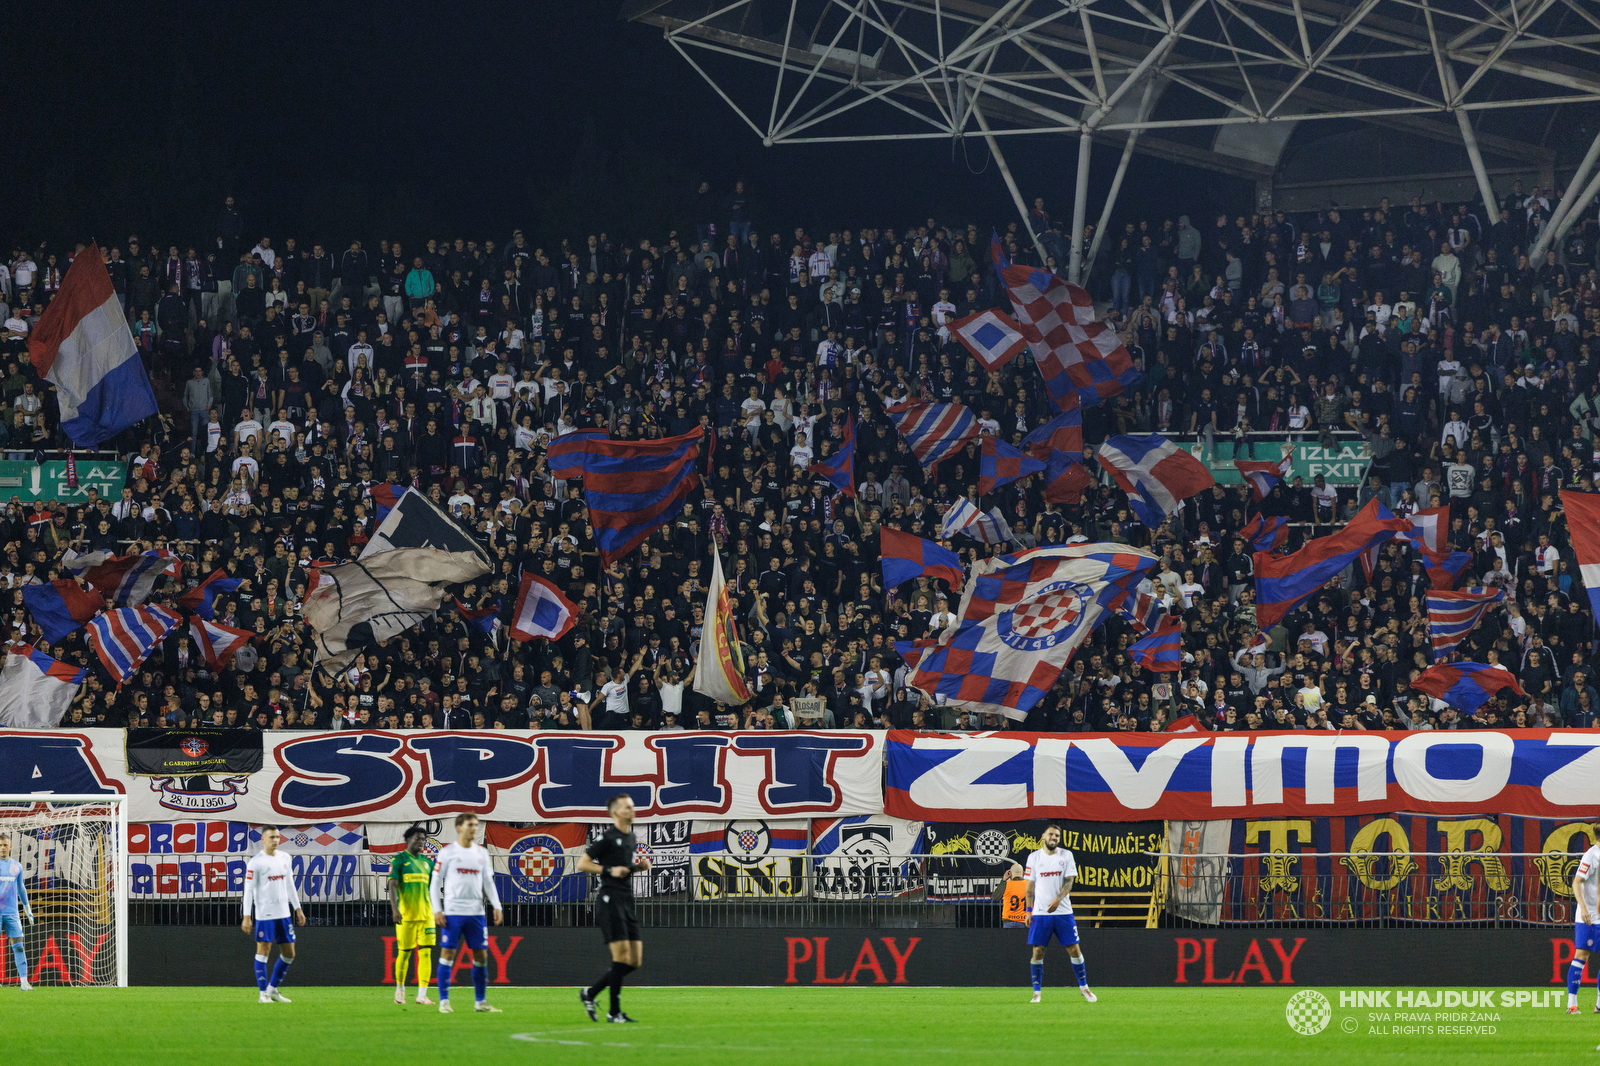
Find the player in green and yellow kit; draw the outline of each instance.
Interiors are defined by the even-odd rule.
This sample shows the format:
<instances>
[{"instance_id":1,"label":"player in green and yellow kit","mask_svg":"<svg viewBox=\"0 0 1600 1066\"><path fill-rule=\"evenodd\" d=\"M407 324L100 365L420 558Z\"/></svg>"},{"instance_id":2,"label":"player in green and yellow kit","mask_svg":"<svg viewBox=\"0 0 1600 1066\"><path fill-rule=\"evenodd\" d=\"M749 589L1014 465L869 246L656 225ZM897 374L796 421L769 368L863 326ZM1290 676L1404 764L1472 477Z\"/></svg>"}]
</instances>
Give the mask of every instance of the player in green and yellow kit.
<instances>
[{"instance_id":1,"label":"player in green and yellow kit","mask_svg":"<svg viewBox=\"0 0 1600 1066\"><path fill-rule=\"evenodd\" d=\"M431 957L437 933L428 892L435 861L423 852L427 835L421 827L413 826L404 833L405 848L391 863L387 889L396 930L395 1002L404 1005L406 978L410 953L415 950L417 954L417 1004L430 1004L426 990L433 971Z\"/></svg>"}]
</instances>

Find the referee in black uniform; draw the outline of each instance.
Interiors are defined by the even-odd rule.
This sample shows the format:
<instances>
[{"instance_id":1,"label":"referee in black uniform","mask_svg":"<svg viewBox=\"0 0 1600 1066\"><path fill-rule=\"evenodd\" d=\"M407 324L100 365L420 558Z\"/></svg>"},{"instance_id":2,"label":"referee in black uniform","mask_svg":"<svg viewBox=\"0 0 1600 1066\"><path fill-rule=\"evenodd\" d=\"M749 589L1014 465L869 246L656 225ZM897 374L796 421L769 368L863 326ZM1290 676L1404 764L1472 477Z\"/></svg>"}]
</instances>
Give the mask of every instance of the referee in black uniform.
<instances>
[{"instance_id":1,"label":"referee in black uniform","mask_svg":"<svg viewBox=\"0 0 1600 1066\"><path fill-rule=\"evenodd\" d=\"M635 860L636 842L632 829L635 813L633 801L627 793L619 793L610 799L607 807L613 823L599 839L589 844L577 864L580 871L600 875L600 888L594 906L597 923L610 950L612 961L610 969L593 985L580 991L580 1001L592 1021L598 1021L596 1001L602 989L610 988L610 1007L607 1022L631 1024L634 1020L621 1011L620 995L622 984L627 975L642 966L642 944L630 878L633 873L649 870L651 863L647 856Z\"/></svg>"}]
</instances>

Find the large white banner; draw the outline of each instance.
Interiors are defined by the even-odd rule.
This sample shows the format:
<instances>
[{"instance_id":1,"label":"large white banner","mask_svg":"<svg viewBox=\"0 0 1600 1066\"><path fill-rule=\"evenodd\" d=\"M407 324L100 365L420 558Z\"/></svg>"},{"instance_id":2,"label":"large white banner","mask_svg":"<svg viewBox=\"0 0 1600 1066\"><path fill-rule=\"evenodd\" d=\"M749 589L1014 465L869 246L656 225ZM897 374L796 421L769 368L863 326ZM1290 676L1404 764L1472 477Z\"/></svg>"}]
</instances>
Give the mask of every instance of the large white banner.
<instances>
[{"instance_id":1,"label":"large white banner","mask_svg":"<svg viewBox=\"0 0 1600 1066\"><path fill-rule=\"evenodd\" d=\"M407 822L447 818L463 811L506 822L605 821L610 797L627 792L644 822L705 818L765 820L882 813L883 733L867 731L675 732L317 732L273 731L265 734L262 770L237 776L129 777L123 730L24 731L0 731L0 793L128 793L132 821L162 822L180 818L300 824L357 821Z\"/></svg>"}]
</instances>

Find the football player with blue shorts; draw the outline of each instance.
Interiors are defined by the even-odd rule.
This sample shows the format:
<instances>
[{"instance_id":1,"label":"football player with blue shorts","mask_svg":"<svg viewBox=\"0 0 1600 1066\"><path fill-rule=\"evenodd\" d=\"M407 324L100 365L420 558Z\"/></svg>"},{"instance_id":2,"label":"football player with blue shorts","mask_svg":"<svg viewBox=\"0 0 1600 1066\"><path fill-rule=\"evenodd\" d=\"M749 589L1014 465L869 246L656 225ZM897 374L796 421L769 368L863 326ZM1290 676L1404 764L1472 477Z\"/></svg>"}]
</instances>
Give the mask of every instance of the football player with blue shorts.
<instances>
[{"instance_id":1,"label":"football player with blue shorts","mask_svg":"<svg viewBox=\"0 0 1600 1066\"><path fill-rule=\"evenodd\" d=\"M296 956L294 924L305 925L289 854L278 851L282 834L276 827L268 826L260 830L262 849L247 864L242 904L243 910L242 930L255 938L255 973L260 1003L291 1003L279 990ZM274 943L278 949L278 958L269 971L269 956Z\"/></svg>"},{"instance_id":2,"label":"football player with blue shorts","mask_svg":"<svg viewBox=\"0 0 1600 1066\"><path fill-rule=\"evenodd\" d=\"M1570 1015L1579 1013L1577 997L1586 964L1592 952L1600 948L1600 845L1591 845L1583 855L1576 870L1572 886L1576 909L1574 932L1575 953L1567 974L1568 1002L1567 1010ZM1600 824L1596 824L1593 839L1600 840ZM1600 1013L1600 989L1597 989L1596 1013Z\"/></svg>"},{"instance_id":3,"label":"football player with blue shorts","mask_svg":"<svg viewBox=\"0 0 1600 1066\"><path fill-rule=\"evenodd\" d=\"M1075 862L1070 851L1060 846L1062 833L1057 826L1048 826L1042 836L1042 848L1031 853L1025 866L1026 898L1031 914L1027 943L1033 948L1030 968L1033 990L1032 1003L1041 1003L1044 953L1053 936L1067 949L1080 992L1092 1004L1098 999L1088 987L1085 962L1068 896L1076 876Z\"/></svg>"},{"instance_id":4,"label":"football player with blue shorts","mask_svg":"<svg viewBox=\"0 0 1600 1066\"><path fill-rule=\"evenodd\" d=\"M440 1013L453 1013L449 998L450 980L457 951L465 947L471 957L475 996L475 1011L497 1013L501 1011L486 1001L488 970L485 905L486 898L492 908L494 924L501 924L503 915L488 851L475 841L479 823L476 815L463 813L456 817L457 842L445 846L437 855L430 887L430 895L436 925L442 927L440 938L441 949L437 980Z\"/></svg>"}]
</instances>

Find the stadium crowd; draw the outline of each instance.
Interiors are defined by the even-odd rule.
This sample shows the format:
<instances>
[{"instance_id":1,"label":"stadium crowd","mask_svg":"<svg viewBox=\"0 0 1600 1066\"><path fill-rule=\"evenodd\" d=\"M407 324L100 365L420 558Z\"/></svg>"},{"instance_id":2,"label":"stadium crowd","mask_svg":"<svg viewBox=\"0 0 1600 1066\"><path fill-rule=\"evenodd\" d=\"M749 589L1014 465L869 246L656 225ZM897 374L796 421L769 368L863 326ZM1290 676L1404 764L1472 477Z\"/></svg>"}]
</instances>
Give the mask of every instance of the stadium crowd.
<instances>
[{"instance_id":1,"label":"stadium crowd","mask_svg":"<svg viewBox=\"0 0 1600 1066\"><path fill-rule=\"evenodd\" d=\"M885 406L916 395L967 404L989 431L1015 444L1056 413L1027 354L990 375L943 328L951 319L1004 301L989 265L989 227L936 221L841 225L827 234L754 217L742 185L702 196L692 228L634 237L379 240L256 237L230 198L199 244L130 238L102 250L164 410L112 443L129 464L123 497L31 506L12 500L0 521L0 577L12 591L12 636L93 670L62 726L206 724L268 728L1018 728L1061 731L1158 730L1187 713L1209 728L1420 729L1593 724L1600 694L1589 665L1596 632L1563 526L1562 489L1589 489L1600 457L1600 376L1593 352L1600 297L1592 216L1540 264L1525 256L1555 200L1541 189L1507 191L1496 227L1478 204L1389 206L1350 212L1136 220L1107 235L1089 284L1146 375L1143 387L1084 412L1088 449L1110 433L1195 433L1217 453L1248 440L1368 441L1374 460L1361 487L1285 482L1259 508L1295 520L1286 551L1334 528L1373 496L1399 514L1448 505L1451 546L1473 554L1459 585L1501 585L1514 595L1462 644L1458 657L1508 666L1529 695L1503 693L1469 718L1407 687L1432 656L1422 598L1430 579L1405 540L1387 544L1370 585L1358 566L1322 590L1257 646L1251 556L1236 534L1255 510L1238 484L1200 494L1161 530L1146 530L1104 476L1073 506L1045 502L1039 474L977 497L977 445L925 472L886 419ZM1182 672L1154 675L1127 660L1134 633L1120 616L1102 626L1024 723L982 720L907 687L894 642L937 633L960 596L937 579L884 589L876 545L880 524L937 540L941 513L962 495L1001 511L1022 544L1123 541L1159 554L1154 585L1185 628ZM458 598L508 619L524 568L551 578L583 612L562 641L519 644L484 634L454 609L366 654L337 679L320 672L298 612L312 562L355 558L374 529L373 484L416 485L476 533L497 567ZM248 582L218 602L216 619L260 636L214 673L180 627L128 682L115 690L81 634L51 647L23 608L22 584L57 577L67 548L123 552L165 547L184 559L184 576L154 597L166 602L219 567ZM594 425L627 440L706 429L701 485L681 515L624 560L601 569L579 487L546 476L543 451L559 432ZM53 390L27 363L26 339L76 251L16 250L3 270L5 370L0 445L14 459L62 445ZM728 708L693 693L691 680L713 544L722 550L756 699ZM847 419L857 422L854 502L803 467L835 452ZM1060 232L1039 202L1030 219L1051 266L1065 258ZM1038 264L1033 236L1015 221L1001 235L1014 262ZM822 718L794 716L800 697L822 697ZM959 536L953 546L968 557L1002 551Z\"/></svg>"}]
</instances>

